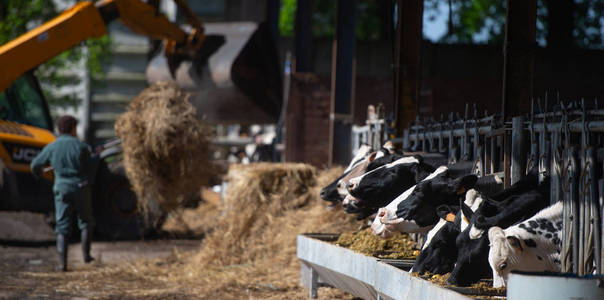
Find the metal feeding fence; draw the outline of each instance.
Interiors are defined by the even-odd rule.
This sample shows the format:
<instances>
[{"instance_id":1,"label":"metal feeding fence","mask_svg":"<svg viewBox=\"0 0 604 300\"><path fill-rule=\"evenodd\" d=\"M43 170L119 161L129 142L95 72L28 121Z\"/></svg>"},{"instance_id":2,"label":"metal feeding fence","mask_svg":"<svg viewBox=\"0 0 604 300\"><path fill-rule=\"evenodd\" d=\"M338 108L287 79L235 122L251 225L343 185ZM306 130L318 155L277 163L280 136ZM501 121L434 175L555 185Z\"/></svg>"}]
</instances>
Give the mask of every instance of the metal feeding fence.
<instances>
[{"instance_id":1,"label":"metal feeding fence","mask_svg":"<svg viewBox=\"0 0 604 300\"><path fill-rule=\"evenodd\" d=\"M402 143L404 149L413 152L441 153L448 158L449 163L464 161L474 162L472 172L478 175L499 174L507 188L535 167L542 178L549 174L551 190L551 204L560 200L564 202L563 235L561 258L562 272L571 272L578 275L603 274L604 252L602 246L602 233L604 229L603 215L604 177L604 110L598 108L597 100L588 106L583 100L579 102L568 102L560 101L548 107L547 96L544 102L531 103L531 114L514 117L511 122L503 122L499 116L486 113L479 117L475 104L472 116L467 103L464 116L450 114L448 120L416 119L404 133L403 137L391 139L396 143ZM353 128L353 147L357 148L362 143L366 143L377 149L390 135L386 120L370 117L365 126Z\"/></svg>"}]
</instances>

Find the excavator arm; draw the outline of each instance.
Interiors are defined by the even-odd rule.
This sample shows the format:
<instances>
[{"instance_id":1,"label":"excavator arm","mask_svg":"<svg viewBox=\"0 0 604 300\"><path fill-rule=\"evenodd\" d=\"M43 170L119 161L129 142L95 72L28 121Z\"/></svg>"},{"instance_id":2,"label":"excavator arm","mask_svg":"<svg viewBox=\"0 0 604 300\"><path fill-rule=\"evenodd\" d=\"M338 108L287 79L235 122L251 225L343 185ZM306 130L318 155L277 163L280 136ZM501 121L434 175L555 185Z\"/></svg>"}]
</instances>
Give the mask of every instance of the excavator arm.
<instances>
[{"instance_id":1,"label":"excavator arm","mask_svg":"<svg viewBox=\"0 0 604 300\"><path fill-rule=\"evenodd\" d=\"M15 80L28 71L66 50L89 38L104 36L107 32L107 26L111 21L118 19L136 33L146 35L156 39L165 39L165 54L168 59L168 64L172 75L182 60L195 58L205 38L202 24L191 12L184 1L176 1L177 5L183 10L193 28L189 34L177 25L171 22L163 15L157 12L155 8L139 0L103 0L95 3L91 2L80 2L65 11L53 19L9 42L0 47L0 92L6 90Z\"/></svg>"}]
</instances>

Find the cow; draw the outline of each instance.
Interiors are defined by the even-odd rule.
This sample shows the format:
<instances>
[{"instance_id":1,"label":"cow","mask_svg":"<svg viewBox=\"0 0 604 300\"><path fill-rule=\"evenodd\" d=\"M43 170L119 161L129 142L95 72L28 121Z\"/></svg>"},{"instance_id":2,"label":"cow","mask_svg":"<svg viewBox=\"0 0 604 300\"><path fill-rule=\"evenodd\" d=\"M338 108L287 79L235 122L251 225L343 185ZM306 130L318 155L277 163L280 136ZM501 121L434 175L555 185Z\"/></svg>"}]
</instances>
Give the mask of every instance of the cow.
<instances>
[{"instance_id":1,"label":"cow","mask_svg":"<svg viewBox=\"0 0 604 300\"><path fill-rule=\"evenodd\" d=\"M492 270L494 288L505 286L510 271L543 271L560 272L561 268L560 263L561 240L563 223L562 218L563 206L562 202L558 202L542 210L534 216L523 222L505 229L496 226L489 229L488 234L490 245L488 256L488 261Z\"/></svg>"},{"instance_id":2,"label":"cow","mask_svg":"<svg viewBox=\"0 0 604 300\"><path fill-rule=\"evenodd\" d=\"M434 168L422 162L421 156L413 156L411 157L403 157L393 162L377 168L358 177L351 179L348 184L349 200L351 201L344 200L343 207L346 202L345 210L349 213L355 213L360 209L364 209L376 212L378 208L386 205L406 190L432 173Z\"/></svg>"},{"instance_id":3,"label":"cow","mask_svg":"<svg viewBox=\"0 0 604 300\"><path fill-rule=\"evenodd\" d=\"M549 204L549 181L547 177L540 183L538 173L533 171L509 188L490 197L479 195L483 199L477 210L473 213L462 204L462 209L470 221L470 225L456 237L456 243L458 250L458 255L455 265L447 282L452 285L465 286L472 284L483 278L489 278L492 274L488 261L489 242L487 234L482 234L492 226L507 227L531 217Z\"/></svg>"},{"instance_id":4,"label":"cow","mask_svg":"<svg viewBox=\"0 0 604 300\"><path fill-rule=\"evenodd\" d=\"M372 226L373 233L382 237L389 237L392 231L397 231L413 233L425 233L429 230L437 223L439 219L436 213L436 207L444 204L455 205L459 205L459 198L469 189L473 188L477 181L477 176L473 175L468 175L457 178L452 178L449 173L449 168L446 166L441 166L437 170L424 180L402 194L385 207L380 208Z\"/></svg>"},{"instance_id":5,"label":"cow","mask_svg":"<svg viewBox=\"0 0 604 300\"><path fill-rule=\"evenodd\" d=\"M348 193L346 186L349 179L359 176L366 172L393 161L403 156L397 154L391 142L387 141L380 150L374 152L370 152L371 148L367 145L362 145L359 149L349 165L345 170L342 175L321 190L320 195L323 200L331 202L337 205L337 203L341 202Z\"/></svg>"},{"instance_id":6,"label":"cow","mask_svg":"<svg viewBox=\"0 0 604 300\"><path fill-rule=\"evenodd\" d=\"M421 250L420 254L416 259L411 271L420 273L445 274L451 272L457 259L458 253L455 241L458 234L467 227L468 221L460 207L456 206L442 205L437 208L437 213L440 218L439 222L428 232L426 240ZM474 212L480 204L483 198L478 197L478 191L471 189L466 192L464 203L464 207L468 207Z\"/></svg>"},{"instance_id":7,"label":"cow","mask_svg":"<svg viewBox=\"0 0 604 300\"><path fill-rule=\"evenodd\" d=\"M347 168L344 170L343 174L331 183L323 188L320 193L320 196L323 200L331 202L336 203L336 204L344 199L338 192L337 186L340 179L346 176L355 166L359 164L370 154L371 148L369 145L362 145L358 150L356 154L351 161Z\"/></svg>"}]
</instances>

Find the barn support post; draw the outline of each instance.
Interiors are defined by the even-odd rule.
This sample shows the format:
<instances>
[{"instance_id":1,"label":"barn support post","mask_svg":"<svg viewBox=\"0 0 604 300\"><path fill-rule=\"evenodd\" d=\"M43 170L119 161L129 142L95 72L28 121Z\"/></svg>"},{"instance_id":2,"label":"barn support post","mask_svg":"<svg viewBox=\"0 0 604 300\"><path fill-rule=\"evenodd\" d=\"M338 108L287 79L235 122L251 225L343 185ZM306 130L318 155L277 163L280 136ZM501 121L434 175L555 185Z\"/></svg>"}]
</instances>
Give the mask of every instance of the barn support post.
<instances>
[{"instance_id":1,"label":"barn support post","mask_svg":"<svg viewBox=\"0 0 604 300\"><path fill-rule=\"evenodd\" d=\"M336 4L336 30L333 43L331 95L330 124L329 165L338 164L344 165L350 160L351 150L351 128L353 112L354 92L354 84L355 72L354 68L355 60L355 24L357 0L338 0Z\"/></svg>"},{"instance_id":2,"label":"barn support post","mask_svg":"<svg viewBox=\"0 0 604 300\"><path fill-rule=\"evenodd\" d=\"M423 11L423 1L409 0L398 0L396 33L395 68L396 73L395 78L395 95L396 99L395 106L396 127L399 134L415 119L418 113L418 106L421 77L421 55Z\"/></svg>"},{"instance_id":3,"label":"barn support post","mask_svg":"<svg viewBox=\"0 0 604 300\"><path fill-rule=\"evenodd\" d=\"M502 115L504 122L513 116L530 111L528 106L532 95L533 83L534 61L536 22L536 6L537 0L507 0L506 9L506 20L504 46L503 48L504 62L502 111Z\"/></svg>"},{"instance_id":4,"label":"barn support post","mask_svg":"<svg viewBox=\"0 0 604 300\"><path fill-rule=\"evenodd\" d=\"M279 20L280 0L267 0L266 9L266 20L269 25L269 29L275 43L279 40L279 30L278 26Z\"/></svg>"},{"instance_id":5,"label":"barn support post","mask_svg":"<svg viewBox=\"0 0 604 300\"><path fill-rule=\"evenodd\" d=\"M312 72L312 24L311 20L312 16L312 0L297 0L296 4L295 23L295 53L296 59L295 64L296 72Z\"/></svg>"}]
</instances>

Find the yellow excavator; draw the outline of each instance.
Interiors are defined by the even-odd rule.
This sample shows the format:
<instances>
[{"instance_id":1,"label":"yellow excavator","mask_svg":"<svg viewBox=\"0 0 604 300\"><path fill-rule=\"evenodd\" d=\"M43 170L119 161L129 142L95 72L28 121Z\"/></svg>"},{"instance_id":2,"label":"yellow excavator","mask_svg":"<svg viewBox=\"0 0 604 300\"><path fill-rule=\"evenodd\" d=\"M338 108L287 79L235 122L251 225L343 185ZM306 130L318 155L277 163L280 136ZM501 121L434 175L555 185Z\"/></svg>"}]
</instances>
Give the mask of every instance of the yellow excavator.
<instances>
[{"instance_id":1,"label":"yellow excavator","mask_svg":"<svg viewBox=\"0 0 604 300\"><path fill-rule=\"evenodd\" d=\"M32 70L49 59L89 38L100 37L107 33L107 24L117 19L135 32L164 41L164 53L171 75L183 61L204 62L221 44L220 39L207 40L202 23L192 12L183 0L174 0L182 13L186 17L191 29L186 31L170 21L152 6L139 0L103 0L95 2L80 2L63 12L57 17L5 44L0 47L0 210L23 210L48 213L53 210L51 175L46 174L44 179L33 178L29 166L30 162L44 146L54 141L53 126L48 107ZM145 234L146 222L136 211L136 199L129 186L124 174L114 174L107 168L107 164L102 159L97 174L94 204L98 232L111 238L134 238Z\"/></svg>"}]
</instances>

